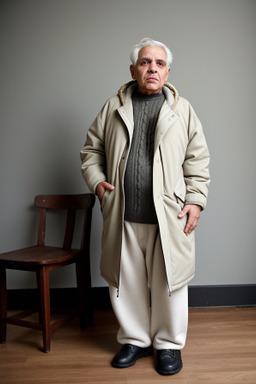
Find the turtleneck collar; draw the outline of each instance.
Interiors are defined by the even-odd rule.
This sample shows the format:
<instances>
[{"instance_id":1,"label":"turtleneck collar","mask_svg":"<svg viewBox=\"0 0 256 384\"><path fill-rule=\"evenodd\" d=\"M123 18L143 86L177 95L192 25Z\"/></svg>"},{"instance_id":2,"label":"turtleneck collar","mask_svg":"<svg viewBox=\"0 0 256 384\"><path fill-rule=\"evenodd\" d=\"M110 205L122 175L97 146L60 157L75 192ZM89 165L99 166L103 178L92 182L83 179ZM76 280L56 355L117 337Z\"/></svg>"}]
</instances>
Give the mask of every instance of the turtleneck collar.
<instances>
[{"instance_id":1,"label":"turtleneck collar","mask_svg":"<svg viewBox=\"0 0 256 384\"><path fill-rule=\"evenodd\" d=\"M134 90L133 95L132 93L132 98L137 98L135 99L143 100L147 101L154 100L162 98L164 98L164 93L162 92L156 94L152 94L150 95L139 92L138 88L137 86Z\"/></svg>"}]
</instances>

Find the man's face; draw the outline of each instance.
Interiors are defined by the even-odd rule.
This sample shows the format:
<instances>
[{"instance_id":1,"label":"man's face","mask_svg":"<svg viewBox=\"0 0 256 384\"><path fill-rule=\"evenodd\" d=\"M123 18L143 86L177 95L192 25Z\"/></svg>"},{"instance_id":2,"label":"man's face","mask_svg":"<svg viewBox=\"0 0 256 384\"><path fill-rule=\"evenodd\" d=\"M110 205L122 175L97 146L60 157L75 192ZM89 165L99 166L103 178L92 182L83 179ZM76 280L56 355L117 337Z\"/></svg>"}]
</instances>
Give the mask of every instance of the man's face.
<instances>
[{"instance_id":1,"label":"man's face","mask_svg":"<svg viewBox=\"0 0 256 384\"><path fill-rule=\"evenodd\" d=\"M166 60L167 55L165 51L162 47L156 46L146 46L139 51L138 58L137 62L135 66L130 66L131 75L133 79L137 81L139 90L139 92L150 95L151 94L156 94L161 92L165 82L166 82L169 74L170 68L167 69Z\"/></svg>"}]
</instances>

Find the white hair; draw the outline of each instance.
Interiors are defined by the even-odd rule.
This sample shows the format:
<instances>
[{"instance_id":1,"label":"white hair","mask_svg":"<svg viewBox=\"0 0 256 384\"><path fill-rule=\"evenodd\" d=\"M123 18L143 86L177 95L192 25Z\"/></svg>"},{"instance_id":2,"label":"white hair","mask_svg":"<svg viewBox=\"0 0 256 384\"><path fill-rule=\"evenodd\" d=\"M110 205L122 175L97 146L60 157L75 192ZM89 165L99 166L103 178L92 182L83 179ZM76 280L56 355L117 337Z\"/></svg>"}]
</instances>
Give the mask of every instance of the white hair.
<instances>
[{"instance_id":1,"label":"white hair","mask_svg":"<svg viewBox=\"0 0 256 384\"><path fill-rule=\"evenodd\" d=\"M144 38L139 42L141 43L136 44L133 48L130 55L130 59L133 66L135 66L137 62L138 58L139 52L143 47L150 46L158 46L164 49L166 53L167 57L166 63L168 68L169 68L172 62L173 58L172 52L170 50L166 45L158 41L154 40L150 38Z\"/></svg>"}]
</instances>

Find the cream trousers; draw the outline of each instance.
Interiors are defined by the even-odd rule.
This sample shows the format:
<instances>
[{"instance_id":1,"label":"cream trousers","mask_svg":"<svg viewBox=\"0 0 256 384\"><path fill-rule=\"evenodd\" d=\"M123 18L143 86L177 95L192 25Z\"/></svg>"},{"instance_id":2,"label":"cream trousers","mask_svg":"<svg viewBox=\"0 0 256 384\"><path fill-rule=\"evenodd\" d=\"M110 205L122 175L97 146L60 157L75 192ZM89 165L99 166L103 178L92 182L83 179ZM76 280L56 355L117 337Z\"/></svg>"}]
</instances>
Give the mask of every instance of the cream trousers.
<instances>
[{"instance_id":1,"label":"cream trousers","mask_svg":"<svg viewBox=\"0 0 256 384\"><path fill-rule=\"evenodd\" d=\"M122 344L130 343L142 347L147 347L151 345L156 349L181 349L185 346L188 323L188 298L187 285L175 291L169 296L164 263L161 247L158 225L143 224L133 223L125 221L124 226L124 232L121 259L120 282L119 293L113 285L109 287L112 306L120 326L117 336L118 342ZM151 309L150 304L149 291L148 287L150 287L151 297Z\"/></svg>"}]
</instances>

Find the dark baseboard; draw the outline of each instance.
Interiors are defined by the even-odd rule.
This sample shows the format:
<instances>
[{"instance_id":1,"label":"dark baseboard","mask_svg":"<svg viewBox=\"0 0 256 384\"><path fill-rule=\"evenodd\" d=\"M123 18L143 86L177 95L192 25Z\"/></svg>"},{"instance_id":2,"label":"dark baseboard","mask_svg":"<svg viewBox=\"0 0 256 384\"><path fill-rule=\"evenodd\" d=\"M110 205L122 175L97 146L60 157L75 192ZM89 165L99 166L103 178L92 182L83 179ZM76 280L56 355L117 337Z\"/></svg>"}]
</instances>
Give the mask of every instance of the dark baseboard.
<instances>
[{"instance_id":1,"label":"dark baseboard","mask_svg":"<svg viewBox=\"0 0 256 384\"><path fill-rule=\"evenodd\" d=\"M7 304L8 310L14 310L27 309L32 308L37 306L40 299L39 293L37 289L21 289L19 290L15 289L7 290ZM50 291L51 299L50 297L52 307L65 308L75 308L77 305L77 288L52 288ZM92 288L92 292L94 307L96 309L102 309L111 308L111 305L107 286L98 288Z\"/></svg>"},{"instance_id":2,"label":"dark baseboard","mask_svg":"<svg viewBox=\"0 0 256 384\"><path fill-rule=\"evenodd\" d=\"M235 307L250 306L256 306L256 284L252 284L250 285L228 285L206 286L190 286L188 293L189 303L189 307L227 307L231 306Z\"/></svg>"},{"instance_id":3,"label":"dark baseboard","mask_svg":"<svg viewBox=\"0 0 256 384\"><path fill-rule=\"evenodd\" d=\"M189 286L189 307L207 307L252 306L256 306L256 284L254 285L244 285L198 286ZM26 309L35 306L39 298L38 293L36 289L23 289L19 290L8 290L7 298L8 308L10 310ZM76 304L76 288L61 288L59 289L51 289L51 305L63 308L64 307L68 307L73 308ZM108 287L94 287L92 290L93 301L95 309L102 309L111 308L108 290Z\"/></svg>"}]
</instances>

